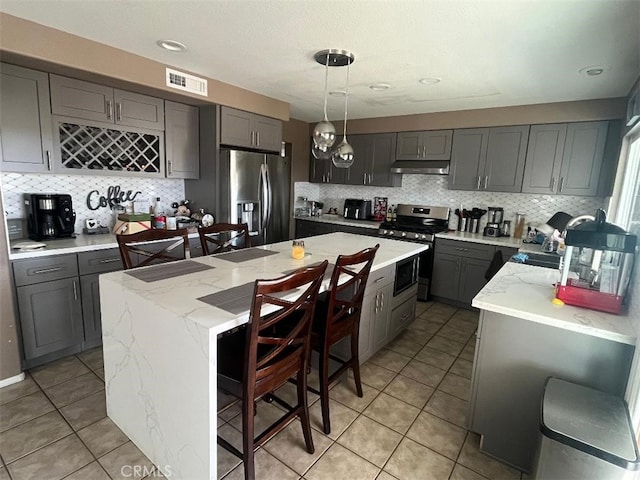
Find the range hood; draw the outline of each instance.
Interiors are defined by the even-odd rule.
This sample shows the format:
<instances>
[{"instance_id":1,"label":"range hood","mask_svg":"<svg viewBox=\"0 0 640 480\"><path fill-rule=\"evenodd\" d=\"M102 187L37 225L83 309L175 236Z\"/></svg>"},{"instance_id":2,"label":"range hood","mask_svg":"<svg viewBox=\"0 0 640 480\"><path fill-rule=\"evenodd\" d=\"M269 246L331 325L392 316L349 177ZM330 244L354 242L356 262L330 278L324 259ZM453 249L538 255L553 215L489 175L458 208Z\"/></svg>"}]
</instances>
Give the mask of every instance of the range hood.
<instances>
[{"instance_id":1,"label":"range hood","mask_svg":"<svg viewBox=\"0 0 640 480\"><path fill-rule=\"evenodd\" d=\"M411 174L416 174L447 175L449 172L449 166L450 162L445 160L396 160L391 166L390 170L392 173Z\"/></svg>"}]
</instances>

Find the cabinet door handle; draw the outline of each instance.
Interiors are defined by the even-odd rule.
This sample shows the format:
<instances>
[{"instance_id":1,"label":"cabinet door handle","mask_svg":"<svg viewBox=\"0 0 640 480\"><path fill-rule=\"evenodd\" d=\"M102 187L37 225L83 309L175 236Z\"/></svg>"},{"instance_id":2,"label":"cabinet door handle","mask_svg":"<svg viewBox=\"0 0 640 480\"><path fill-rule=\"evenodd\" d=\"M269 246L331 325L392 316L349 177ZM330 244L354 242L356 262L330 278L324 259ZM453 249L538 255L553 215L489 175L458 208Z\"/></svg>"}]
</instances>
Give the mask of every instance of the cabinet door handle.
<instances>
[{"instance_id":1,"label":"cabinet door handle","mask_svg":"<svg viewBox=\"0 0 640 480\"><path fill-rule=\"evenodd\" d=\"M78 301L77 291L77 287L75 279L72 283L73 283L73 286L74 300Z\"/></svg>"},{"instance_id":2,"label":"cabinet door handle","mask_svg":"<svg viewBox=\"0 0 640 480\"><path fill-rule=\"evenodd\" d=\"M116 121L121 121L122 117L122 105L121 103L117 103L116 113L117 115Z\"/></svg>"},{"instance_id":3,"label":"cabinet door handle","mask_svg":"<svg viewBox=\"0 0 640 480\"><path fill-rule=\"evenodd\" d=\"M554 193L556 184L556 179L554 176L551 180L551 185L550 189L552 193L553 191Z\"/></svg>"},{"instance_id":4,"label":"cabinet door handle","mask_svg":"<svg viewBox=\"0 0 640 480\"><path fill-rule=\"evenodd\" d=\"M119 257L112 257L114 258L104 259L100 260L99 263L104 264L117 262L121 260L121 258Z\"/></svg>"},{"instance_id":5,"label":"cabinet door handle","mask_svg":"<svg viewBox=\"0 0 640 480\"><path fill-rule=\"evenodd\" d=\"M380 307L381 309L384 308L384 292L382 292L381 295L381 302Z\"/></svg>"},{"instance_id":6,"label":"cabinet door handle","mask_svg":"<svg viewBox=\"0 0 640 480\"><path fill-rule=\"evenodd\" d=\"M255 140L254 142L255 136L255 132L253 131L251 131L251 138L250 143L251 145L255 145Z\"/></svg>"},{"instance_id":7,"label":"cabinet door handle","mask_svg":"<svg viewBox=\"0 0 640 480\"><path fill-rule=\"evenodd\" d=\"M106 100L106 104L107 116L108 119L113 119L113 108L112 101L110 100Z\"/></svg>"},{"instance_id":8,"label":"cabinet door handle","mask_svg":"<svg viewBox=\"0 0 640 480\"><path fill-rule=\"evenodd\" d=\"M366 185L367 179L367 174L365 173L363 173L363 184Z\"/></svg>"},{"instance_id":9,"label":"cabinet door handle","mask_svg":"<svg viewBox=\"0 0 640 480\"><path fill-rule=\"evenodd\" d=\"M490 177L486 176L485 175L484 182L484 190L488 189L487 188L488 182L488 178Z\"/></svg>"},{"instance_id":10,"label":"cabinet door handle","mask_svg":"<svg viewBox=\"0 0 640 480\"><path fill-rule=\"evenodd\" d=\"M172 162L170 159L167 163L168 169L168 175L170 176L172 173Z\"/></svg>"},{"instance_id":11,"label":"cabinet door handle","mask_svg":"<svg viewBox=\"0 0 640 480\"><path fill-rule=\"evenodd\" d=\"M63 270L62 269L62 267L54 267L52 268L43 269L39 270L36 270L32 273L37 274L42 274L55 272Z\"/></svg>"},{"instance_id":12,"label":"cabinet door handle","mask_svg":"<svg viewBox=\"0 0 640 480\"><path fill-rule=\"evenodd\" d=\"M420 153L421 147L418 143L417 148L417 155L416 153L417 158L420 158Z\"/></svg>"},{"instance_id":13,"label":"cabinet door handle","mask_svg":"<svg viewBox=\"0 0 640 480\"><path fill-rule=\"evenodd\" d=\"M564 183L564 177L561 177L560 179L560 183L558 192L561 193L563 191Z\"/></svg>"},{"instance_id":14,"label":"cabinet door handle","mask_svg":"<svg viewBox=\"0 0 640 480\"><path fill-rule=\"evenodd\" d=\"M423 145L423 153L422 157L425 158L427 157L427 152L426 145L427 144Z\"/></svg>"},{"instance_id":15,"label":"cabinet door handle","mask_svg":"<svg viewBox=\"0 0 640 480\"><path fill-rule=\"evenodd\" d=\"M48 149L46 152L47 162L47 167L48 171L50 171L52 170L51 157L51 153Z\"/></svg>"},{"instance_id":16,"label":"cabinet door handle","mask_svg":"<svg viewBox=\"0 0 640 480\"><path fill-rule=\"evenodd\" d=\"M478 176L477 179L477 184L476 189L479 190L480 188L481 180L481 176Z\"/></svg>"},{"instance_id":17,"label":"cabinet door handle","mask_svg":"<svg viewBox=\"0 0 640 480\"><path fill-rule=\"evenodd\" d=\"M258 132L256 132L256 146L259 146L260 144L260 133Z\"/></svg>"},{"instance_id":18,"label":"cabinet door handle","mask_svg":"<svg viewBox=\"0 0 640 480\"><path fill-rule=\"evenodd\" d=\"M372 174L370 173L368 174L369 178L369 182L367 183L371 184L372 182Z\"/></svg>"}]
</instances>

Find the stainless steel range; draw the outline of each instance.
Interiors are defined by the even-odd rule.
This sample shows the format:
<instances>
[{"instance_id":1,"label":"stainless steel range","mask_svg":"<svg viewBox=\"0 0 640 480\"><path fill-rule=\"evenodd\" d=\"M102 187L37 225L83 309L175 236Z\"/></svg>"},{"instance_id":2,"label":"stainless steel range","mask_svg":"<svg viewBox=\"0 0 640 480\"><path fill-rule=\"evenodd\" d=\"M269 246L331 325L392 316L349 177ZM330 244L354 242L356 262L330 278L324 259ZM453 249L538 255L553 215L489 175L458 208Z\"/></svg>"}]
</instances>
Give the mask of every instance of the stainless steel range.
<instances>
[{"instance_id":1,"label":"stainless steel range","mask_svg":"<svg viewBox=\"0 0 640 480\"><path fill-rule=\"evenodd\" d=\"M433 243L435 234L447 230L450 212L450 208L434 206L398 204L396 219L390 222L386 221L381 224L378 232L379 236L401 240L427 244L431 247L421 255L418 278L418 299L425 301L430 298L430 286L433 267Z\"/></svg>"}]
</instances>

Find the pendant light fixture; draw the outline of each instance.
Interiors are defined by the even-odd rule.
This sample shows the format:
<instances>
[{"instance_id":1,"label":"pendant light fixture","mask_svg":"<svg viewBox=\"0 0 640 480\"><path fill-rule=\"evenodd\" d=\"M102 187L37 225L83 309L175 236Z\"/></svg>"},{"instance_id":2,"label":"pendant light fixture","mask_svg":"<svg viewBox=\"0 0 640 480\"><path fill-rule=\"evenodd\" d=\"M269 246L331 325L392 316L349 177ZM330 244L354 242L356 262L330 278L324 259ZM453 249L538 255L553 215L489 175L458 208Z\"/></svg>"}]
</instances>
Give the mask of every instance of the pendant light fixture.
<instances>
[{"instance_id":1,"label":"pendant light fixture","mask_svg":"<svg viewBox=\"0 0 640 480\"><path fill-rule=\"evenodd\" d=\"M324 120L316 125L313 134L312 154L318 159L327 159L331 158L335 166L339 168L347 168L352 165L354 159L353 150L346 140L346 128L349 74L349 69L347 69L347 86L345 90L345 113L343 133L343 139L336 149L332 148L335 142L336 136L335 128L327 118L327 101L328 67L334 67L349 66L355 59L354 55L350 52L344 50L334 49L328 49L317 52L313 58L319 63L325 66L324 116Z\"/></svg>"},{"instance_id":2,"label":"pendant light fixture","mask_svg":"<svg viewBox=\"0 0 640 480\"><path fill-rule=\"evenodd\" d=\"M328 75L330 56L331 55L327 54L324 61L325 69L324 96L324 117L323 121L319 122L314 129L313 136L313 141L316 152L320 155L327 155L327 159L330 155L330 149L335 142L336 132L334 125L328 121L327 114L327 101ZM320 62L317 55L316 53L316 61ZM315 158L319 158L317 154Z\"/></svg>"},{"instance_id":3,"label":"pendant light fixture","mask_svg":"<svg viewBox=\"0 0 640 480\"><path fill-rule=\"evenodd\" d=\"M346 131L347 119L348 89L349 81L350 61L347 65L347 77L345 91L345 104L344 113L343 134L343 138L341 142L333 152L332 159L333 164L338 168L348 168L354 163L354 151L350 144L347 141Z\"/></svg>"}]
</instances>

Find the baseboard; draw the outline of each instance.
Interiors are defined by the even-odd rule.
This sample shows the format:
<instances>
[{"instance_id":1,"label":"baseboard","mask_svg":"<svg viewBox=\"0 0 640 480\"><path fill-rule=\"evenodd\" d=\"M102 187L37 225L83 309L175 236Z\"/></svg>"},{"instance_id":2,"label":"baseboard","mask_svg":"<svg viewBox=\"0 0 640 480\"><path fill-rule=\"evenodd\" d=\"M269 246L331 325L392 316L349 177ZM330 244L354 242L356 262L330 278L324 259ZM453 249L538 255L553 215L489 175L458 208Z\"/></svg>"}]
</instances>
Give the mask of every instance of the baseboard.
<instances>
[{"instance_id":1,"label":"baseboard","mask_svg":"<svg viewBox=\"0 0 640 480\"><path fill-rule=\"evenodd\" d=\"M8 386L21 381L25 379L25 375L24 372L23 372L18 375L1 380L0 381L0 388Z\"/></svg>"}]
</instances>

